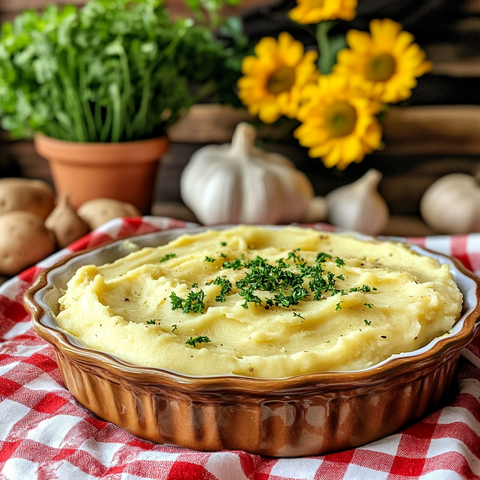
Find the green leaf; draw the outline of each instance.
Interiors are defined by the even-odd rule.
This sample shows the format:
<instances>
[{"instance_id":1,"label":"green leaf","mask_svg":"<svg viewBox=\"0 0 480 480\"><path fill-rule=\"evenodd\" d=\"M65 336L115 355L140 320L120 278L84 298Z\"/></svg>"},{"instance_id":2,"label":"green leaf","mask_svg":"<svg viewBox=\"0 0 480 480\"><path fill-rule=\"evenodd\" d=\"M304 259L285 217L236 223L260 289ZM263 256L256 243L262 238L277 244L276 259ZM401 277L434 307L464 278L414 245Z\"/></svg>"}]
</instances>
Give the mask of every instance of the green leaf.
<instances>
[{"instance_id":1,"label":"green leaf","mask_svg":"<svg viewBox=\"0 0 480 480\"><path fill-rule=\"evenodd\" d=\"M239 75L239 66L230 63L232 53L205 28L195 25L191 19L170 20L168 12L160 0L89 0L84 7L49 5L43 12L28 10L17 16L13 22L4 22L0 34L0 118L2 125L18 137L26 137L37 131L63 139L82 141L126 141L165 135L170 127L198 98L198 92L221 101L235 97L233 88ZM191 7L205 6L204 2L191 0ZM224 4L224 0L215 0L214 5Z\"/></svg>"}]
</instances>

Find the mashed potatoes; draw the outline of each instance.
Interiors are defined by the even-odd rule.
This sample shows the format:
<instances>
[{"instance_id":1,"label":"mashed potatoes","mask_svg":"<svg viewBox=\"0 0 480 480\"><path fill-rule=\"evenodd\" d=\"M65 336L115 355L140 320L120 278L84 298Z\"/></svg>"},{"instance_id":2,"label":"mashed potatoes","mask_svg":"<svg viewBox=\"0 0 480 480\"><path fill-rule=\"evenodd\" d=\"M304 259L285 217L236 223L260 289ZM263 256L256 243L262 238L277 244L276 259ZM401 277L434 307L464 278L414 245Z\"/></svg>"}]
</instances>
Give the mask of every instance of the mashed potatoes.
<instances>
[{"instance_id":1,"label":"mashed potatoes","mask_svg":"<svg viewBox=\"0 0 480 480\"><path fill-rule=\"evenodd\" d=\"M417 254L401 243L359 240L346 234L335 234L294 227L278 229L240 226L225 230L211 230L193 235L184 235L162 247L141 249L110 264L81 267L69 282L66 292L60 299L59 326L77 337L89 347L111 353L127 361L145 366L159 367L191 375L235 374L265 378L284 377L310 372L365 369L394 354L417 349L451 329L461 312L462 296L451 276L448 265L441 265L435 259Z\"/></svg>"}]
</instances>

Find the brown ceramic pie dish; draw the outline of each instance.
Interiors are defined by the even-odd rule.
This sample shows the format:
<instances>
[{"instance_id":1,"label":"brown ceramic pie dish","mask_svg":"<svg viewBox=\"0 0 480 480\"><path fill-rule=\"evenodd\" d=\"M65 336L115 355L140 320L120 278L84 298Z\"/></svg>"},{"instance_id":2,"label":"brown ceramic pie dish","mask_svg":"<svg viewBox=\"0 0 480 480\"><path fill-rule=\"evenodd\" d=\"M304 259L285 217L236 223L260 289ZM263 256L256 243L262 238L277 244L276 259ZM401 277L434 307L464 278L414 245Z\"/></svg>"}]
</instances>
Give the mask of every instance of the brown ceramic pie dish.
<instances>
[{"instance_id":1,"label":"brown ceramic pie dish","mask_svg":"<svg viewBox=\"0 0 480 480\"><path fill-rule=\"evenodd\" d=\"M87 348L56 325L57 301L67 282L81 265L110 262L129 253L124 239L87 251L80 252L62 260L42 273L37 282L25 295L26 304L32 314L32 322L37 333L53 346L59 367L67 387L80 403L98 416L119 426L139 437L159 443L180 446L198 450L215 451L225 449L245 451L266 456L285 457L316 455L356 447L389 435L421 417L440 404L455 378L461 351L473 338L479 325L480 307L480 280L454 259L414 246L410 247L419 253L437 258L442 263L448 263L454 279L464 296L463 315L449 333L435 339L426 346L416 351L398 355L368 369L348 372L324 372L277 379L250 378L233 375L194 377L156 368L147 368L127 363L111 355ZM134 242L141 246L157 246L168 242L180 234L196 232L201 229L179 229L136 236Z\"/></svg>"}]
</instances>

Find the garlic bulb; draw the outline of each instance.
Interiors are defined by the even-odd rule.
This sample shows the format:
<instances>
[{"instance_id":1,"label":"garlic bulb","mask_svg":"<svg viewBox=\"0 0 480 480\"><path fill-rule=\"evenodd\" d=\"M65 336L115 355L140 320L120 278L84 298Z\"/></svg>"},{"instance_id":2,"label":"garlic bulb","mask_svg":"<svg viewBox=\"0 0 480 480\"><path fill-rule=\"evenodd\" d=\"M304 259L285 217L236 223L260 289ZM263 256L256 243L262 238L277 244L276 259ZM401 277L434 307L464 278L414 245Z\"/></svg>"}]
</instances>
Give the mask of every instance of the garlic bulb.
<instances>
[{"instance_id":1,"label":"garlic bulb","mask_svg":"<svg viewBox=\"0 0 480 480\"><path fill-rule=\"evenodd\" d=\"M338 227L370 235L375 235L382 232L389 220L389 210L385 201L378 192L377 188L382 176L380 172L372 168L362 177L356 181L348 185L343 186L333 191L326 195L326 199L328 208L328 218L330 223Z\"/></svg>"},{"instance_id":2,"label":"garlic bulb","mask_svg":"<svg viewBox=\"0 0 480 480\"><path fill-rule=\"evenodd\" d=\"M181 177L181 195L184 202L192 211L201 223L207 225L224 223L267 224L290 223L299 220L306 211L313 196L313 188L308 178L294 166L292 162L282 155L269 153L253 146L255 139L255 132L253 127L246 123L240 123L236 129L231 144L209 145L200 149L192 156Z\"/></svg>"},{"instance_id":3,"label":"garlic bulb","mask_svg":"<svg viewBox=\"0 0 480 480\"><path fill-rule=\"evenodd\" d=\"M475 176L462 173L455 173L444 176L434 182L423 194L420 204L420 210L423 221L438 233L449 234L462 234L474 232L480 232L480 172Z\"/></svg>"},{"instance_id":4,"label":"garlic bulb","mask_svg":"<svg viewBox=\"0 0 480 480\"><path fill-rule=\"evenodd\" d=\"M45 225L55 236L57 243L60 248L64 248L88 233L90 230L89 226L78 216L73 208L70 204L68 194L61 194L57 202L57 204L45 221Z\"/></svg>"},{"instance_id":5,"label":"garlic bulb","mask_svg":"<svg viewBox=\"0 0 480 480\"><path fill-rule=\"evenodd\" d=\"M311 201L306 211L302 217L300 221L304 223L309 223L322 222L327 220L328 216L328 209L327 202L325 197L317 196L311 199Z\"/></svg>"}]
</instances>

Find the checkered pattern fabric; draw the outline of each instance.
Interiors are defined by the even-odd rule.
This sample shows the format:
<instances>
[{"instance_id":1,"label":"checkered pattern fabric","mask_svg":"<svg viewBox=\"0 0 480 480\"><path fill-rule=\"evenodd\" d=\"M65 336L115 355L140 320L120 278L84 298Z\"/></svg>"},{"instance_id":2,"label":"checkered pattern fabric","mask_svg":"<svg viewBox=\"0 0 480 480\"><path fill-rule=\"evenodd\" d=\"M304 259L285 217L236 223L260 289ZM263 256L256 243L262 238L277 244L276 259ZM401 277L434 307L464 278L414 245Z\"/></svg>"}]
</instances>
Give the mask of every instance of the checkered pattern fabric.
<instances>
[{"instance_id":1,"label":"checkered pattern fabric","mask_svg":"<svg viewBox=\"0 0 480 480\"><path fill-rule=\"evenodd\" d=\"M304 458L280 459L265 458L240 451L202 452L154 444L135 437L117 426L101 420L79 405L64 385L51 347L36 335L32 328L29 315L24 309L22 297L40 271L71 252L101 244L114 238L122 238L130 235L186 226L184 222L161 217L114 220L2 285L0 293L0 480L51 480L56 479L79 480L136 480L151 479L174 480L334 480L349 479L382 480L445 480L480 479L480 334L464 352L455 388L447 405L398 433L362 447L328 455ZM468 268L480 275L480 233L465 236L413 238L407 240L459 258ZM322 228L331 229L328 225L318 225Z\"/></svg>"}]
</instances>

